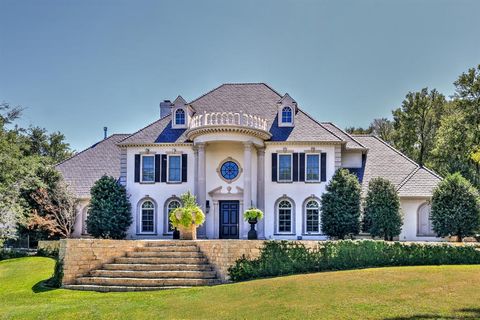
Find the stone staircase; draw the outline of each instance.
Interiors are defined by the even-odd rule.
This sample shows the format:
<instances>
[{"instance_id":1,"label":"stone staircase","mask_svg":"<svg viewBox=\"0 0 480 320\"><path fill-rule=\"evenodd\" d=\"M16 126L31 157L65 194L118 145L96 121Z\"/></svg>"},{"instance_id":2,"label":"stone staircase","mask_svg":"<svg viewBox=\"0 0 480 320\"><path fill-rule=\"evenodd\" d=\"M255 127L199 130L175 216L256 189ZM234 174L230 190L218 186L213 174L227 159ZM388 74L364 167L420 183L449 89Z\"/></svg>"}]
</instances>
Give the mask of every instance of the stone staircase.
<instances>
[{"instance_id":1,"label":"stone staircase","mask_svg":"<svg viewBox=\"0 0 480 320\"><path fill-rule=\"evenodd\" d=\"M145 247L136 248L136 251L129 252L123 257L116 258L113 263L104 264L101 269L91 271L89 275L77 279L75 284L63 286L68 289L85 290L105 292L120 291L140 291L182 288L197 286L205 286L219 284L220 282L213 268L194 242L182 241L148 241Z\"/></svg>"}]
</instances>

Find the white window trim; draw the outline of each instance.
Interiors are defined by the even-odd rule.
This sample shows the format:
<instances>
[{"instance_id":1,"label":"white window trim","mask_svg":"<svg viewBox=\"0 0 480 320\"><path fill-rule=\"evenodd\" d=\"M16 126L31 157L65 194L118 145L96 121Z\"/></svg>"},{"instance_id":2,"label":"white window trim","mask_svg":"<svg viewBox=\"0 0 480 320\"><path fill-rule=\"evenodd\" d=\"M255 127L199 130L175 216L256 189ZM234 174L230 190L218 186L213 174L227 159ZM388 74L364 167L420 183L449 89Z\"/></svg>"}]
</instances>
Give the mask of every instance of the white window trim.
<instances>
[{"instance_id":1,"label":"white window trim","mask_svg":"<svg viewBox=\"0 0 480 320\"><path fill-rule=\"evenodd\" d=\"M183 178L182 173L183 162L182 161L182 154L168 154L167 157L167 183L173 184L177 184L182 183ZM171 181L170 178L170 158L172 157L179 157L180 159L180 177L179 181Z\"/></svg>"},{"instance_id":2,"label":"white window trim","mask_svg":"<svg viewBox=\"0 0 480 320\"><path fill-rule=\"evenodd\" d=\"M158 233L156 232L157 226L157 207L156 202L152 200L154 199L148 198L144 198L146 199L141 200L139 206L138 205L139 211L138 215L139 221L139 227L138 234L147 235L155 235ZM143 204L148 201L153 204L153 231L143 231Z\"/></svg>"},{"instance_id":3,"label":"white window trim","mask_svg":"<svg viewBox=\"0 0 480 320\"><path fill-rule=\"evenodd\" d=\"M173 233L173 231L169 231L168 229L169 223L169 214L168 212L171 202L175 201L179 202L179 203L181 207L181 199L175 196L173 196L168 199L167 200L164 207L165 224L164 227L164 235L172 235Z\"/></svg>"},{"instance_id":4,"label":"white window trim","mask_svg":"<svg viewBox=\"0 0 480 320\"><path fill-rule=\"evenodd\" d=\"M420 209L421 211L423 207L429 206L428 202L424 202L418 207L417 212L417 232L416 236L419 237L425 237L436 238L437 236L433 230L433 227L432 229L432 233L430 234L426 234L420 233ZM431 213L431 204L430 207L430 215L428 218L429 225L432 226Z\"/></svg>"},{"instance_id":5,"label":"white window trim","mask_svg":"<svg viewBox=\"0 0 480 320\"><path fill-rule=\"evenodd\" d=\"M275 229L275 234L278 235L294 235L296 234L295 225L295 203L289 198L281 197L283 198L278 199L275 204L275 224L276 222ZM279 212L281 208L279 206L282 201L288 201L291 205L289 209L290 211L290 232L286 231L281 231L279 230L280 224L280 218L279 216L280 212Z\"/></svg>"},{"instance_id":6,"label":"white window trim","mask_svg":"<svg viewBox=\"0 0 480 320\"><path fill-rule=\"evenodd\" d=\"M155 169L156 171L155 164L155 154L141 154L140 165L140 182L146 184L154 184L155 182ZM154 176L152 181L144 181L143 178L143 158L145 157L153 157L153 176Z\"/></svg>"},{"instance_id":7,"label":"white window trim","mask_svg":"<svg viewBox=\"0 0 480 320\"><path fill-rule=\"evenodd\" d=\"M294 124L294 118L295 116L294 109L292 106L286 105L288 106L283 106L279 111L279 120L278 122L280 127L292 127ZM287 107L290 108L291 116L291 122L284 122L283 119L283 109Z\"/></svg>"},{"instance_id":8,"label":"white window trim","mask_svg":"<svg viewBox=\"0 0 480 320\"><path fill-rule=\"evenodd\" d=\"M304 174L305 178L305 182L320 182L321 180L321 154L319 153L313 153L309 152L311 153L305 153L305 162L304 164L305 170ZM307 172L308 172L307 168L308 160L307 160L309 155L314 155L318 156L318 179L314 180L309 180L308 177Z\"/></svg>"},{"instance_id":9,"label":"white window trim","mask_svg":"<svg viewBox=\"0 0 480 320\"><path fill-rule=\"evenodd\" d=\"M293 182L293 169L294 171L293 164L293 153L278 153L277 160L277 182L284 183L288 183ZM290 175L290 179L288 180L281 180L280 177L280 156L283 155L289 155L290 157L290 166L291 170Z\"/></svg>"},{"instance_id":10,"label":"white window trim","mask_svg":"<svg viewBox=\"0 0 480 320\"><path fill-rule=\"evenodd\" d=\"M180 108L176 110L175 109L174 117L174 121L176 126L185 126L187 120L186 117L186 113L184 109ZM184 119L184 123L177 123L177 118L176 116L179 111L183 111Z\"/></svg>"},{"instance_id":11,"label":"white window trim","mask_svg":"<svg viewBox=\"0 0 480 320\"><path fill-rule=\"evenodd\" d=\"M321 208L319 200L316 198L308 198L304 203L303 207L304 213L304 235L322 235L321 224L321 211L320 213ZM316 232L307 231L307 206L310 201L315 201L318 205L318 220L319 222L318 229L320 231Z\"/></svg>"}]
</instances>

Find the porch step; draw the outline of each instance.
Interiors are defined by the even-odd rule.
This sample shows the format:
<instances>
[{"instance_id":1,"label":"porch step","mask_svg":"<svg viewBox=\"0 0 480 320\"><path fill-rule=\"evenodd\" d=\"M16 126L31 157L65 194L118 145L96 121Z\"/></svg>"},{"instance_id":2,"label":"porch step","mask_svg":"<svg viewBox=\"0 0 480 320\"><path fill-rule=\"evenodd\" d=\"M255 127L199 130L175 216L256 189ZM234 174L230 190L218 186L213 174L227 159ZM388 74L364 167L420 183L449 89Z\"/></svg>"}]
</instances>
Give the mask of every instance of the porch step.
<instances>
[{"instance_id":1,"label":"porch step","mask_svg":"<svg viewBox=\"0 0 480 320\"><path fill-rule=\"evenodd\" d=\"M213 266L209 264L207 259L193 241L148 241L145 247L136 248L135 251L126 253L124 257L116 257L113 263L104 264L101 269L91 271L88 275L77 278L75 284L63 286L68 289L98 291L102 292L117 291L139 291L182 288L197 286L208 286L220 283Z\"/></svg>"},{"instance_id":2,"label":"porch step","mask_svg":"<svg viewBox=\"0 0 480 320\"><path fill-rule=\"evenodd\" d=\"M160 286L156 287L154 286L150 287L128 286L119 286L97 285L80 285L67 285L63 286L64 289L77 290L86 291L109 292L121 292L144 291L166 290L171 289L179 289L188 288L190 287L174 286Z\"/></svg>"},{"instance_id":3,"label":"porch step","mask_svg":"<svg viewBox=\"0 0 480 320\"><path fill-rule=\"evenodd\" d=\"M154 257L146 257L142 258L134 257L123 257L121 258L116 258L115 261L116 263L127 264L131 263L134 264L180 264L184 263L191 264L207 264L207 259L203 257L166 257L162 258Z\"/></svg>"},{"instance_id":4,"label":"porch step","mask_svg":"<svg viewBox=\"0 0 480 320\"><path fill-rule=\"evenodd\" d=\"M216 273L213 271L180 271L176 270L160 271L147 271L125 270L94 270L89 274L93 277L100 277L123 278L180 278L209 279L213 279L216 277Z\"/></svg>"},{"instance_id":5,"label":"porch step","mask_svg":"<svg viewBox=\"0 0 480 320\"><path fill-rule=\"evenodd\" d=\"M91 277L81 277L76 280L77 284L82 285L101 285L118 286L149 287L172 286L205 286L217 284L219 283L217 279L210 279L188 278L130 278L126 277L122 278L100 277L93 276Z\"/></svg>"},{"instance_id":6,"label":"porch step","mask_svg":"<svg viewBox=\"0 0 480 320\"><path fill-rule=\"evenodd\" d=\"M175 263L167 264L126 264L115 263L111 264L106 264L103 266L103 270L120 270L143 271L176 271L174 270L183 271L212 271L213 267L208 264L173 264Z\"/></svg>"},{"instance_id":7,"label":"porch step","mask_svg":"<svg viewBox=\"0 0 480 320\"><path fill-rule=\"evenodd\" d=\"M173 251L154 251L150 252L146 251L142 251L142 252L137 251L135 252L128 252L125 257L140 258L147 258L151 257L164 258L202 258L203 256L202 252L196 251L177 251L179 252Z\"/></svg>"}]
</instances>

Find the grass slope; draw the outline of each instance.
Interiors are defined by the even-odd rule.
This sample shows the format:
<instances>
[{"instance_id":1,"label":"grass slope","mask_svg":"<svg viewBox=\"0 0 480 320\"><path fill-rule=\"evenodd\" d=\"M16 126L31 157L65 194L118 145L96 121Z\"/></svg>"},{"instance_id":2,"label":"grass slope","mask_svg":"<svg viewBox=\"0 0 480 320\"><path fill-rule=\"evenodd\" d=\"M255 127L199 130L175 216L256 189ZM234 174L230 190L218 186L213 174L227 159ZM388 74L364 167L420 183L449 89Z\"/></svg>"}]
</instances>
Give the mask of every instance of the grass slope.
<instances>
[{"instance_id":1,"label":"grass slope","mask_svg":"<svg viewBox=\"0 0 480 320\"><path fill-rule=\"evenodd\" d=\"M46 290L40 282L51 275L55 263L50 258L31 257L0 261L0 319L171 319L197 318L208 319L290 319L294 318L341 319L480 319L480 266L445 266L384 268L322 273L292 276L210 287L151 292L113 293L100 293L63 290Z\"/></svg>"}]
</instances>

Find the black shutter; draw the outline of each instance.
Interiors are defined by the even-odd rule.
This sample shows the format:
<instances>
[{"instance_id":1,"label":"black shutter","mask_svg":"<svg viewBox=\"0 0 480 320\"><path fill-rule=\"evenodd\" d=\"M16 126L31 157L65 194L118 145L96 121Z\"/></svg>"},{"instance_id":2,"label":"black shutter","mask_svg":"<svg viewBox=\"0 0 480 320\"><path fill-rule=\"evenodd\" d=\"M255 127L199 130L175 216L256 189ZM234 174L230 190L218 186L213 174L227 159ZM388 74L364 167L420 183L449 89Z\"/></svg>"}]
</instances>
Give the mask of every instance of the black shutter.
<instances>
[{"instance_id":1,"label":"black shutter","mask_svg":"<svg viewBox=\"0 0 480 320\"><path fill-rule=\"evenodd\" d=\"M293 173L293 181L299 181L299 166L298 157L298 153L293 153L293 169L292 167Z\"/></svg>"},{"instance_id":2,"label":"black shutter","mask_svg":"<svg viewBox=\"0 0 480 320\"><path fill-rule=\"evenodd\" d=\"M272 182L276 182L277 180L277 153L272 153L272 162L271 166L272 170Z\"/></svg>"},{"instance_id":3,"label":"black shutter","mask_svg":"<svg viewBox=\"0 0 480 320\"><path fill-rule=\"evenodd\" d=\"M326 181L326 158L327 154L325 153L321 153L321 181Z\"/></svg>"},{"instance_id":4,"label":"black shutter","mask_svg":"<svg viewBox=\"0 0 480 320\"><path fill-rule=\"evenodd\" d=\"M188 172L187 167L187 154L182 154L182 182L187 182L187 176Z\"/></svg>"},{"instance_id":5,"label":"black shutter","mask_svg":"<svg viewBox=\"0 0 480 320\"><path fill-rule=\"evenodd\" d=\"M134 182L140 182L140 161L141 159L140 154L135 154L135 158L134 163L135 161L134 176Z\"/></svg>"},{"instance_id":6,"label":"black shutter","mask_svg":"<svg viewBox=\"0 0 480 320\"><path fill-rule=\"evenodd\" d=\"M161 164L161 158L159 154L156 154L155 157L155 182L160 182L160 178Z\"/></svg>"},{"instance_id":7,"label":"black shutter","mask_svg":"<svg viewBox=\"0 0 480 320\"><path fill-rule=\"evenodd\" d=\"M167 180L167 156L166 154L162 154L161 157L161 182L166 182Z\"/></svg>"},{"instance_id":8,"label":"black shutter","mask_svg":"<svg viewBox=\"0 0 480 320\"><path fill-rule=\"evenodd\" d=\"M305 153L300 153L299 156L299 181L305 181Z\"/></svg>"}]
</instances>

